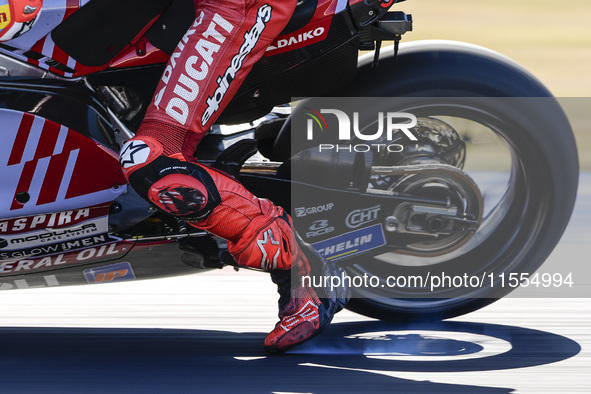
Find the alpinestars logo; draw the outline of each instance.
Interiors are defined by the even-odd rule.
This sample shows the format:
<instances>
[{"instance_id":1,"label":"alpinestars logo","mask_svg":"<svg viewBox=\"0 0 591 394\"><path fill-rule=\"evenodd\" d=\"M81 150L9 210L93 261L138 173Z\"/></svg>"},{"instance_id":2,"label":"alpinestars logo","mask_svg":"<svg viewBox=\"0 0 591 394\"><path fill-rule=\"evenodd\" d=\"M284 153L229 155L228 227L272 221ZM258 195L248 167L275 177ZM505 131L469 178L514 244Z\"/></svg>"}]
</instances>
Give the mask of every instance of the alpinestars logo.
<instances>
[{"instance_id":1,"label":"alpinestars logo","mask_svg":"<svg viewBox=\"0 0 591 394\"><path fill-rule=\"evenodd\" d=\"M238 72L242 67L244 60L251 52L255 47L272 15L272 8L269 4L265 4L258 9L257 18L255 23L250 30L245 33L244 37L244 41L236 55L232 59L229 66L225 71L223 75L217 78L218 87L212 96L208 97L207 102L208 106L203 115L201 121L202 126L205 126L210 119L217 111L231 83Z\"/></svg>"},{"instance_id":2,"label":"alpinestars logo","mask_svg":"<svg viewBox=\"0 0 591 394\"><path fill-rule=\"evenodd\" d=\"M269 229L263 233L263 240L257 240L257 245L261 251L262 255L261 262L261 269L267 270L276 269L277 265L277 260L281 251L279 247L277 250L271 261L268 257L268 253L265 246L270 244L277 246L281 243L279 241L274 239L274 235L271 229Z\"/></svg>"},{"instance_id":3,"label":"alpinestars logo","mask_svg":"<svg viewBox=\"0 0 591 394\"><path fill-rule=\"evenodd\" d=\"M128 168L140 164L144 163L148 158L150 153L150 149L148 145L144 142L140 140L129 140L123 147L121 151L120 158L120 165L124 168Z\"/></svg>"}]
</instances>

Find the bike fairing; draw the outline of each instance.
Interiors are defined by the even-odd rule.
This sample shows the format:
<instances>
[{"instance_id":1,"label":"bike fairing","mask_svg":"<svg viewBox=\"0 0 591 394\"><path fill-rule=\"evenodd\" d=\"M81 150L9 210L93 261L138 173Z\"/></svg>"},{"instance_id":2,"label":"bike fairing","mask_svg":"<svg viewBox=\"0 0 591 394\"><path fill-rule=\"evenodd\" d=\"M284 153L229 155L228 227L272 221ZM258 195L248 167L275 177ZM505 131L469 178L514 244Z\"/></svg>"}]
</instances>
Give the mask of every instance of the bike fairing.
<instances>
[{"instance_id":1,"label":"bike fairing","mask_svg":"<svg viewBox=\"0 0 591 394\"><path fill-rule=\"evenodd\" d=\"M244 35L245 40L238 53L232 60L231 65L232 68L227 68L224 80L229 81L230 77L233 79L242 65L245 56L251 51L253 47L258 41L266 23L270 20L272 7L265 5L260 7L257 14L257 21L253 28ZM218 15L214 15L214 20L227 29L230 30L231 26ZM209 27L208 31L203 36L207 36L209 31L214 37L215 27L212 22ZM192 32L190 29L178 46L182 49L183 43ZM203 12L200 17L196 19L195 26L201 23L203 16ZM52 233L43 234L43 239L49 239ZM211 63L211 57L204 56L205 60L209 59ZM172 63L174 66L174 61L175 55L172 56ZM218 82L222 80L220 75ZM71 14L70 10L66 15ZM164 76L166 77L167 73L165 71ZM208 52L199 52L203 54ZM123 191L124 187L119 189ZM31 203L26 205L30 207ZM40 8L35 11L39 12ZM219 92L219 88L215 92ZM218 35L218 40L223 41L219 39Z\"/></svg>"},{"instance_id":2,"label":"bike fairing","mask_svg":"<svg viewBox=\"0 0 591 394\"><path fill-rule=\"evenodd\" d=\"M40 24L38 22L28 33L15 40L15 46L11 46L13 42L8 42L8 45L0 46L0 61L4 66L3 61L5 56L10 56L11 59L16 59L23 63L38 65L43 68L51 70L54 74L49 73L45 75L68 75L68 72L73 76L79 76L90 73L99 69L103 69L109 66L107 65L96 68L88 67L82 64L79 64L69 57L62 54L58 44L53 43L52 37L48 35L40 41L35 41L36 39L31 37L38 37ZM429 53L428 51L436 51L439 55L436 59L432 59L428 62L421 62L420 64L427 66L433 64L437 73L444 72L440 82L443 84L447 81L446 76L451 72L447 63L439 64L446 59L446 51L451 51L451 53L455 53L459 56L463 56L464 62L461 63L464 65L474 65L469 56L465 56L467 54L457 47L444 46L444 50L440 50L440 48L433 49L433 47L427 50L425 45L421 47L417 46L415 52L410 56L410 52L402 53L402 57L405 61L399 63L395 67L398 72L406 70L405 66L408 62L409 59L413 61L421 55ZM33 271L39 271L52 268L53 267L63 267L62 262L65 261L65 257L61 257L63 254L57 254L47 260L42 256L28 259L34 262L21 259L15 263L11 262L3 262L9 264L11 268L9 270L8 265L4 265L7 269L6 275L13 275L15 271L18 274ZM67 282L67 280L61 278L67 278L66 273L71 272L71 277L74 278L74 270L62 269L54 275L49 276L45 275L43 279L39 279L36 283L33 279L33 276L27 276L25 280L24 275L15 276L9 280L3 280L0 285L0 289L28 287L26 285L42 286L43 285L56 285L59 277L59 284L64 284L61 282ZM386 85L390 86L393 82L392 73L389 73L390 76L385 75L382 71L383 67L378 68L369 73L368 73L363 60L360 64L359 74L365 76L365 82L354 87L347 84L347 81L343 82L343 86L347 86L348 91L357 93L359 96L359 88L361 87L375 89L375 84L377 80L380 85ZM142 39L136 43L132 43L130 47L124 50L125 54L115 56L110 64L114 66L125 64L127 66L132 65L149 64L150 59L155 59L151 55L146 57L140 56L133 56L137 51L141 49ZM26 190L22 189L18 191L18 196L15 195L14 190L10 193L9 200L24 207L24 208L31 209L36 207L30 203L35 203L36 195L36 190L32 189ZM75 266L90 263L91 259L85 259L93 254L97 255L105 256L107 255L106 251L111 247L103 246L92 247L80 250L79 252L70 252L64 253L72 256L76 255L76 259L80 259ZM120 184L119 183L119 188L113 188L111 197L113 197L117 200L113 203L114 211L109 214L110 217L115 216L111 214L114 213L123 205L123 211L126 212L128 199L127 198L132 194L123 192L121 191L126 187ZM18 68L14 68L13 63L8 63L8 68L10 71L10 78L4 78L2 82L2 92L9 90L13 96L16 97L16 90L10 90L12 88L3 81L9 81L11 84L14 79L13 77L17 77L21 75L22 70L26 70L29 71L34 69ZM176 242L184 236L180 229L176 228L174 223L165 223L170 226L168 234L172 234L172 238ZM141 231L138 238L133 238L128 235L125 237L130 245L135 245L137 246L142 244L141 237L143 235L149 235L152 233L145 231ZM282 39L287 39L293 43L294 41L298 40L298 35L307 32L306 27L303 27L301 31L296 34L287 33ZM335 229L334 234L326 235L329 233L318 235L315 231L313 235L322 237L317 239L326 239L327 236L343 234L343 226L335 225ZM106 151L113 148L113 144L110 144L108 138L99 138L101 146L99 149ZM354 211L363 207L368 207L375 206L379 201L373 202L352 207L347 207L345 213ZM297 205L300 207L306 206L311 207L319 206L327 201L307 201ZM359 15L355 16L361 9L351 7L349 11L348 15L352 15L356 18L355 21L361 20L364 21ZM174 264L173 260L176 259L180 260L185 258L179 255L175 255L174 259L172 257L172 252L167 260L171 260L169 268L171 274ZM480 60L484 60L480 63L484 67L490 67L491 63L491 58L489 55L484 62L485 57L480 56ZM327 45L321 49L329 51L328 45L333 45L334 43L330 43L331 35L329 31L327 40L324 40L322 45ZM388 229L389 233L387 233L388 242L390 245L390 238L393 233L397 233L396 226L394 225ZM306 50L310 48L310 52L315 54L315 56L319 56L318 52L313 51L320 47L315 44L312 45L306 46ZM464 70L464 72L460 78L454 80L461 85L461 84L466 75L470 73L470 69ZM395 68L389 66L393 64L387 59L380 56L380 62L385 62L389 71ZM28 214L35 215L35 213L27 213L23 210L10 217L19 218L19 214L26 218ZM306 45L312 40L304 39L304 37L309 38L309 35L302 35L302 40L297 44ZM2 111L14 111L22 113L23 109L21 106L8 109ZM326 12L328 8L322 8L314 18L317 18L318 14L323 14L327 15L327 20L330 12ZM6 103L10 103L9 105L13 105L13 103L22 102L22 100L8 100L6 101L2 101L3 105L7 105ZM206 266L198 259L190 263L195 265L195 267ZM328 223L323 222L330 219L319 216L315 220L325 220L317 226L323 226ZM269 58L274 59L276 54L279 60L280 55L275 52L268 51L265 55L272 54ZM561 225L555 226L550 225L539 227L549 229L561 228ZM366 2L353 1L349 3L359 7ZM312 82L318 82L313 80L313 79L318 73L311 74L308 69L308 74L307 74ZM296 48L295 43L286 47L291 51L293 49L300 50L303 48ZM140 274L135 276L139 279L143 278L141 273L147 270L141 269L135 272ZM8 112L2 112L2 121L10 119L10 115L4 116ZM309 25L309 28L313 27L315 22L316 23L320 21L317 19L313 19ZM506 75L504 72L490 72L490 75ZM324 7L329 2L321 1L319 3L319 8ZM147 262L150 257L147 255L143 255L142 263ZM39 16L40 20L45 20L47 14L43 13ZM370 253L368 254L364 254L361 256L370 258L376 253ZM124 271L124 267L112 267L116 271ZM384 306L376 304L374 311L380 310ZM67 85L68 82L64 81L58 81L57 85ZM75 207L67 206L62 210L65 211L77 208ZM530 182L536 178L529 177L524 178L526 182ZM369 312L365 310L359 308L355 310L365 314ZM71 71L64 71L66 69L61 66L70 66L72 67ZM267 251L266 250L267 256L275 256L271 250ZM149 53L154 53L152 48L148 46L146 48ZM562 189L569 191L573 189L565 185ZM114 274L112 275L105 275L103 278L114 277L119 274ZM334 23L329 26L331 30L336 31ZM269 183L275 187L281 187L279 183ZM305 225L308 227L318 228L312 223ZM337 246L344 243L340 241L334 244L336 251ZM115 224L123 223L123 225L127 225L126 221L120 222L115 220ZM318 64L314 64L313 70L319 70ZM119 257L119 254L110 254L109 257ZM35 166L40 162L44 164L45 160L37 160ZM45 177L41 171L37 177L41 178ZM401 184L405 187L412 187L412 184ZM448 316L457 312L444 312ZM33 89L39 89L36 84L32 84ZM198 247L192 247L194 248L189 250L202 250ZM265 98L265 92L263 89L261 97ZM28 151L33 150L32 145L26 149ZM77 161L75 166L80 166L83 164ZM339 22L338 18L333 18L333 22ZM472 84L472 88L480 92L477 88L475 89L474 86L480 86ZM124 56L127 56L124 64L122 61L122 60ZM554 233L561 230L547 230ZM135 267L136 262L132 261L131 265ZM109 162L108 160L106 161L96 161L99 163ZM119 250L118 247L113 246L113 250ZM28 45L23 44L25 41L32 44ZM45 117L48 117L49 112L45 112ZM274 231L272 239L276 240ZM347 26L360 26L354 23L354 24ZM330 69L334 71L338 69L334 67ZM321 74L326 80L327 78L325 74ZM121 199L117 196L125 197L127 199ZM530 239L538 239L536 235ZM167 238L162 237L157 239L163 240ZM351 241L351 245L354 245L355 240ZM332 82L333 86L337 86L333 80ZM516 83L512 86L522 86ZM568 201L563 206L569 206ZM37 55L39 54L45 54L44 57ZM33 74L39 76L40 79L42 74ZM81 269L77 269L76 272L80 273ZM57 21L59 18L53 18L51 19ZM490 70L495 70L495 68L491 66ZM537 90L532 94L539 94ZM82 130L75 130L78 132L85 132ZM569 159L565 157L564 161L569 161ZM47 3L54 3L50 0L48 0ZM32 168L34 164L30 164L29 167ZM225 65L224 68L230 67L229 65ZM285 161L285 156L280 159ZM66 202L72 202L71 200L67 199ZM41 206L40 210L47 207ZM94 4L100 4L100 2L94 2ZM253 83L253 89L257 88ZM227 92L225 98L230 95ZM213 97L209 93L207 97ZM265 179L265 181L271 182L273 181ZM43 211L41 210L37 213L41 214ZM346 241L342 247L346 247ZM439 305L445 305L444 301ZM43 105L37 106L42 109ZM264 261L273 260L268 258ZM242 37L240 37L240 41L243 42ZM554 181L560 183L559 179ZM415 74L414 77L421 77ZM256 248L262 253L259 247ZM62 12L62 16L67 14ZM419 87L424 86L419 83ZM528 86L538 86L534 84ZM110 245L120 245L118 243ZM167 251L172 251L172 249L167 249ZM84 253L85 249L89 252ZM338 2L332 2L333 5ZM298 66L293 68L297 70ZM213 78L215 75L209 75ZM468 89L469 93L473 91ZM47 12L51 11L50 7ZM339 4L347 2L339 2ZM479 57L478 53L475 57ZM22 68L22 64L18 66ZM509 70L505 67L505 71ZM548 113L552 113L552 111L548 111ZM559 196L557 200L561 200ZM30 201L26 201L28 197ZM54 25L46 25L49 26L56 26ZM90 134L86 133L87 137ZM387 4L383 2L380 4ZM24 51L29 50L28 53ZM29 192L26 194L22 192ZM569 193L564 192L569 195L571 194ZM330 226L322 228L329 228ZM345 263L348 264L350 260ZM414 307L412 312L414 314ZM81 207L87 206L86 204ZM353 260L360 261L359 259ZM54 66L50 66L51 63ZM288 88L286 91L290 91ZM253 92L257 92L254 89ZM382 219L380 214L380 220ZM395 221L391 222L395 224ZM508 250L511 248L505 248Z\"/></svg>"},{"instance_id":3,"label":"bike fairing","mask_svg":"<svg viewBox=\"0 0 591 394\"><path fill-rule=\"evenodd\" d=\"M31 30L37 19L37 16L41 10L42 0L2 0L0 3L0 41L4 41L16 39Z\"/></svg>"}]
</instances>

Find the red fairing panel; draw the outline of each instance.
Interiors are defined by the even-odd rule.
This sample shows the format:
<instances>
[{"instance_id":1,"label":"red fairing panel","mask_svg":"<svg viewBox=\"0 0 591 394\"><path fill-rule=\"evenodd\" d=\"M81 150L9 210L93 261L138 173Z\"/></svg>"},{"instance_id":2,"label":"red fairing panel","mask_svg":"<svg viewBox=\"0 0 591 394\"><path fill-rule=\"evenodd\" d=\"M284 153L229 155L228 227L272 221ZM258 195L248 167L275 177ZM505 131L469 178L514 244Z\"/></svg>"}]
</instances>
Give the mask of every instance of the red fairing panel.
<instances>
[{"instance_id":1,"label":"red fairing panel","mask_svg":"<svg viewBox=\"0 0 591 394\"><path fill-rule=\"evenodd\" d=\"M126 182L118 163L118 155L92 140L64 126L37 116L6 109L1 109L0 114L3 121L3 132L0 138L0 170L3 184L0 190L0 218L6 218L52 212L56 212L91 206L112 201L126 189Z\"/></svg>"},{"instance_id":2,"label":"red fairing panel","mask_svg":"<svg viewBox=\"0 0 591 394\"><path fill-rule=\"evenodd\" d=\"M0 48L0 52L5 53L34 65L66 77L77 77L100 71L110 67L131 67L166 62L169 56L151 45L141 33L122 51L108 64L100 67L91 67L79 63L55 44L51 37L51 30L57 26L88 2L88 0L46 0L34 26L27 34L6 43L15 49L11 51ZM352 4L363 0L319 0L315 15L307 26L294 34L292 33L277 38L282 49L278 51L273 49L277 47L277 42L271 43L272 50L268 51L265 55L270 56L294 49L325 39L332 15L342 11L346 8L348 3ZM245 2L247 7L263 3L252 0L242 1L200 1L196 1L198 9L215 8L224 8L223 12L234 14L234 20L227 19L232 23L238 23L236 17L242 12L235 12L236 6ZM295 0L269 1L267 3L276 9L272 21L273 29L266 28L263 36L274 36L282 30L274 28L281 23L279 13L291 14ZM237 38L236 29L231 35ZM289 46L283 45L287 42L292 42ZM296 39L298 45L293 45ZM264 37L261 42L268 40Z\"/></svg>"},{"instance_id":3,"label":"red fairing panel","mask_svg":"<svg viewBox=\"0 0 591 394\"><path fill-rule=\"evenodd\" d=\"M95 68L89 68L81 66L71 57L55 45L51 37L51 31L63 21L88 2L88 0L44 0L40 11L32 28L24 34L5 43L15 50L9 50L0 48L0 52L24 61L59 75L70 77L90 73L98 70ZM37 55L31 56L32 52Z\"/></svg>"}]
</instances>

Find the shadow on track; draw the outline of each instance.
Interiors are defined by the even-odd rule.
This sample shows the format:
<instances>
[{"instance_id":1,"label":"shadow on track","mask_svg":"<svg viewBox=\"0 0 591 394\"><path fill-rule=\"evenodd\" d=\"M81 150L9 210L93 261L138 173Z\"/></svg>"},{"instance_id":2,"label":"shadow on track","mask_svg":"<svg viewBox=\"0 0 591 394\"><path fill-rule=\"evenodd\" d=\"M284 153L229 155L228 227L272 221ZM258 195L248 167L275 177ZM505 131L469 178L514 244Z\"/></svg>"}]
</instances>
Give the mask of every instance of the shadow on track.
<instances>
[{"instance_id":1,"label":"shadow on track","mask_svg":"<svg viewBox=\"0 0 591 394\"><path fill-rule=\"evenodd\" d=\"M510 393L512 389L434 383L397 378L384 374L399 371L428 371L451 372L511 369L552 363L572 357L580 351L580 346L568 338L545 332L510 326L453 322L444 322L432 324L398 325L380 322L333 324L320 336L283 356L265 357L262 349L263 333L236 333L219 331L155 329L23 328L1 328L0 366L3 376L0 385L2 392L82 392L86 393L175 392L365 392L394 391L401 392ZM481 344L470 342L470 335L480 338L484 336L510 343L505 352L477 358L484 349ZM419 356L411 361L395 357L401 356ZM453 338L453 333L464 334L459 340ZM445 338L445 333L451 333L452 339ZM433 355L435 361L424 361Z\"/></svg>"}]
</instances>

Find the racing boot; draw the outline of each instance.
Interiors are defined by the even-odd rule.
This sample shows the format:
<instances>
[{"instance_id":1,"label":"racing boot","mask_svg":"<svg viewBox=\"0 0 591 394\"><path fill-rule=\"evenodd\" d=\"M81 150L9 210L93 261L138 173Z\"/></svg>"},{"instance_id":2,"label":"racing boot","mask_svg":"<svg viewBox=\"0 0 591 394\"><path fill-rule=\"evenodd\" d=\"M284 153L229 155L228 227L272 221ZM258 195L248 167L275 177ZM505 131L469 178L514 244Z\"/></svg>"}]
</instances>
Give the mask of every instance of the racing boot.
<instances>
[{"instance_id":1,"label":"racing boot","mask_svg":"<svg viewBox=\"0 0 591 394\"><path fill-rule=\"evenodd\" d=\"M264 346L267 353L275 354L284 352L312 338L322 332L329 324L336 313L344 308L350 297L347 276L343 269L332 262L326 260L298 236L293 227L290 217L281 208L272 206L266 213L265 218L275 218L270 222L262 226L255 224L245 232L243 237L236 243L228 243L228 249L239 264L254 267L258 266L269 271L273 282L278 286L279 298L279 321L272 332L267 335ZM252 227L255 237L248 236Z\"/></svg>"},{"instance_id":2,"label":"racing boot","mask_svg":"<svg viewBox=\"0 0 591 394\"><path fill-rule=\"evenodd\" d=\"M259 199L233 178L222 172L206 166L184 160L183 155L171 153L152 136L140 135L125 143L120 156L120 162L131 185L136 192L162 210L183 220L194 227L208 231L227 240L228 250L238 264L270 272L272 280L277 284L280 296L279 305L279 322L265 340L265 349L271 353L281 353L317 335L331 322L333 315L344 307L349 297L344 271L333 263L328 262L297 236L289 215L266 199ZM311 285L316 282L322 282L318 288Z\"/></svg>"},{"instance_id":3,"label":"racing boot","mask_svg":"<svg viewBox=\"0 0 591 394\"><path fill-rule=\"evenodd\" d=\"M344 270L332 262L326 260L294 233L293 247L297 252L293 253L294 259L291 270L274 270L270 272L273 282L278 286L279 298L279 321L272 332L267 335L264 343L265 351L271 354L282 353L314 337L320 333L329 325L334 315L345 307L350 297L350 290L348 286ZM312 287L316 282L320 282L318 287Z\"/></svg>"}]
</instances>

